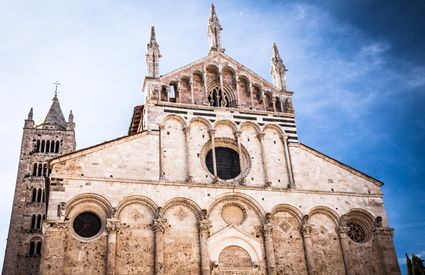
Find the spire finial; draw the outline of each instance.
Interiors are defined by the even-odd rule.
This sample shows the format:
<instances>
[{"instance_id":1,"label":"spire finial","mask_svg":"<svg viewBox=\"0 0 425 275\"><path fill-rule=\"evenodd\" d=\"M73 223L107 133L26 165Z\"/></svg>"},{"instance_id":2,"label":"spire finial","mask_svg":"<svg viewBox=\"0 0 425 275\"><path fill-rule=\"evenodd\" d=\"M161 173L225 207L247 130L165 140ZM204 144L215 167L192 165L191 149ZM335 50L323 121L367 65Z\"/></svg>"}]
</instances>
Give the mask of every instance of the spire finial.
<instances>
[{"instance_id":1,"label":"spire finial","mask_svg":"<svg viewBox=\"0 0 425 275\"><path fill-rule=\"evenodd\" d=\"M161 57L159 49L159 45L156 40L155 26L152 26L151 29L150 40L148 44L147 45L147 49L148 51L146 55L146 59L148 70L148 76L151 77L157 78L159 75L159 58Z\"/></svg>"},{"instance_id":2,"label":"spire finial","mask_svg":"<svg viewBox=\"0 0 425 275\"><path fill-rule=\"evenodd\" d=\"M213 51L222 51L223 53L224 49L221 46L221 31L222 29L218 18L216 13L214 4L211 4L209 21L208 24L208 36L210 49L210 53Z\"/></svg>"},{"instance_id":3,"label":"spire finial","mask_svg":"<svg viewBox=\"0 0 425 275\"><path fill-rule=\"evenodd\" d=\"M57 98L58 90L58 85L61 85L61 83L60 83L57 81L51 84L55 85L54 98L55 100Z\"/></svg>"},{"instance_id":4,"label":"spire finial","mask_svg":"<svg viewBox=\"0 0 425 275\"><path fill-rule=\"evenodd\" d=\"M272 63L271 71L273 82L273 84L277 87L282 90L286 90L287 89L286 78L286 68L280 56L278 48L276 43L274 41L272 44L272 59L271 63Z\"/></svg>"},{"instance_id":5,"label":"spire finial","mask_svg":"<svg viewBox=\"0 0 425 275\"><path fill-rule=\"evenodd\" d=\"M29 111L27 120L33 120L33 108L31 107L30 111Z\"/></svg>"},{"instance_id":6,"label":"spire finial","mask_svg":"<svg viewBox=\"0 0 425 275\"><path fill-rule=\"evenodd\" d=\"M151 31L150 42L151 42L155 41L156 43L156 39L155 28L154 26L151 26Z\"/></svg>"}]
</instances>

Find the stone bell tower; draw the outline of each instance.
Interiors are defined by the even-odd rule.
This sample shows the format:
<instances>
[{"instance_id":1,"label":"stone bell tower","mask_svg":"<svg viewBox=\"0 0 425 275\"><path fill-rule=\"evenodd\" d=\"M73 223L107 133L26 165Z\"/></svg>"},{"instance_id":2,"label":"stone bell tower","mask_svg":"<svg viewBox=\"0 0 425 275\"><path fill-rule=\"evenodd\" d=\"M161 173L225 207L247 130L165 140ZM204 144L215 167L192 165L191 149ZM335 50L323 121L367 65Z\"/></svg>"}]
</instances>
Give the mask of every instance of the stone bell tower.
<instances>
[{"instance_id":1,"label":"stone bell tower","mask_svg":"<svg viewBox=\"0 0 425 275\"><path fill-rule=\"evenodd\" d=\"M33 110L32 107L24 124L15 191L2 274L39 274L41 248L43 244L42 224L45 217L47 197L46 188L46 179L50 173L48 161L53 158L75 151L75 136L72 110L69 114L68 121L66 121L62 112L56 91L51 106L42 124L36 124L33 119Z\"/></svg>"}]
</instances>

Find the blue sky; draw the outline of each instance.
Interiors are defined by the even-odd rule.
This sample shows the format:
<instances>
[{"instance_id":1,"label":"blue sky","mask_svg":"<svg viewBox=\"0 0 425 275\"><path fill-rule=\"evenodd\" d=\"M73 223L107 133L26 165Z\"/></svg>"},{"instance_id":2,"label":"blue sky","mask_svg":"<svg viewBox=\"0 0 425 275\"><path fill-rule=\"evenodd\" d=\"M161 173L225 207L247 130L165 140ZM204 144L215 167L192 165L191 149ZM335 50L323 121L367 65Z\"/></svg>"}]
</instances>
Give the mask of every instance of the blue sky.
<instances>
[{"instance_id":1,"label":"blue sky","mask_svg":"<svg viewBox=\"0 0 425 275\"><path fill-rule=\"evenodd\" d=\"M398 257L402 260L406 252L425 256L425 190L423 180L425 176L425 113L425 0L393 1L351 0L291 1L215 1L217 12L223 28L223 45L227 53L270 81L271 43L276 41L288 70L288 86L293 92L300 141L329 155L384 182L384 199L390 225L395 228L395 241ZM53 94L53 81L61 81L59 96L64 114L72 109L75 115L78 149L126 134L134 106L142 103L141 85L145 74L145 55L150 26L155 24L162 55L161 74L184 65L208 54L207 23L210 2L204 1L8 1L0 0L0 112L0 135L2 147L0 171L2 178L2 191L0 195L0 259L3 256L13 195L23 122L30 108L34 107L34 118L41 120L49 108Z\"/></svg>"}]
</instances>

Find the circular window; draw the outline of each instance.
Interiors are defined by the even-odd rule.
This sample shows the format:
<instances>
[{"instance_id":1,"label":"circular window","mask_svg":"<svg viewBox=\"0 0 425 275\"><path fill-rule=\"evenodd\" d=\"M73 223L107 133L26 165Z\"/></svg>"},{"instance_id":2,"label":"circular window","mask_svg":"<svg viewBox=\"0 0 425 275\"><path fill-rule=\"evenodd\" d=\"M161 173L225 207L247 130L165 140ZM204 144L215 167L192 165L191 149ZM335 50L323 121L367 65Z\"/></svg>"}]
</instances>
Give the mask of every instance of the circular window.
<instances>
[{"instance_id":1,"label":"circular window","mask_svg":"<svg viewBox=\"0 0 425 275\"><path fill-rule=\"evenodd\" d=\"M366 238L366 234L365 231L361 225L357 223L351 222L346 225L349 227L348 236L355 242L364 242Z\"/></svg>"},{"instance_id":2,"label":"circular window","mask_svg":"<svg viewBox=\"0 0 425 275\"><path fill-rule=\"evenodd\" d=\"M75 232L80 236L85 238L89 238L94 236L99 233L102 224L100 218L95 214L91 212L83 212L76 217L73 222L73 227Z\"/></svg>"},{"instance_id":3,"label":"circular window","mask_svg":"<svg viewBox=\"0 0 425 275\"><path fill-rule=\"evenodd\" d=\"M240 161L239 154L234 150L230 148L226 147L216 147L215 150L216 159L217 175L220 178L225 180L232 179L236 177L241 173L240 166ZM206 158L206 164L209 171L214 174L212 149L207 152Z\"/></svg>"}]
</instances>

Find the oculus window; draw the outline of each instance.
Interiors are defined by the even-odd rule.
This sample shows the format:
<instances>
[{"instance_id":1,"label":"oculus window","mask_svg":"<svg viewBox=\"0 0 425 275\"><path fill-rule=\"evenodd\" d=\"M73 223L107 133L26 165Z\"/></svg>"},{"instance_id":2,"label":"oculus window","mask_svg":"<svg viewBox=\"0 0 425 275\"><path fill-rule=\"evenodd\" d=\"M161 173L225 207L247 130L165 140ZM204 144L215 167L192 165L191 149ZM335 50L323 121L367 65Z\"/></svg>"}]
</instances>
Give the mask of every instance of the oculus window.
<instances>
[{"instance_id":1,"label":"oculus window","mask_svg":"<svg viewBox=\"0 0 425 275\"><path fill-rule=\"evenodd\" d=\"M95 214L91 212L83 212L76 217L73 222L73 228L77 235L84 238L90 238L98 234L101 229L102 222L101 221L99 217Z\"/></svg>"},{"instance_id":2,"label":"oculus window","mask_svg":"<svg viewBox=\"0 0 425 275\"><path fill-rule=\"evenodd\" d=\"M217 171L217 175L220 179L227 180L235 178L241 173L240 166L240 160L238 152L230 148L226 147L215 147L216 163ZM206 158L206 165L211 174L214 174L213 161L213 153L212 149L207 152Z\"/></svg>"}]
</instances>

